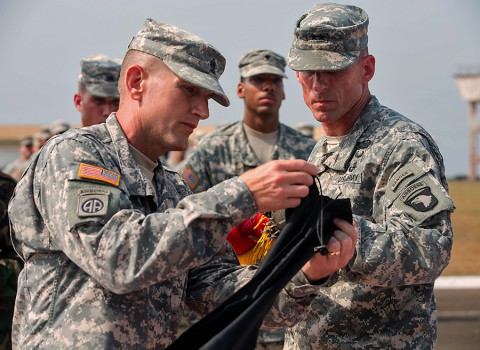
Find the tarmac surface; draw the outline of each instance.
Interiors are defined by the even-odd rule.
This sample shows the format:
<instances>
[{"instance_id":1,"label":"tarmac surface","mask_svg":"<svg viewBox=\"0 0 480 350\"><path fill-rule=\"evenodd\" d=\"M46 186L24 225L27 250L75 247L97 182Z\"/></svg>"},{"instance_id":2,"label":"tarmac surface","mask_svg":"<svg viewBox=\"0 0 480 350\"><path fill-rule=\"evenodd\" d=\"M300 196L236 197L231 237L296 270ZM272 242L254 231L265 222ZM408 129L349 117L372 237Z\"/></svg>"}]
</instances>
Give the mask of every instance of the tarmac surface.
<instances>
[{"instance_id":1,"label":"tarmac surface","mask_svg":"<svg viewBox=\"0 0 480 350\"><path fill-rule=\"evenodd\" d=\"M438 317L438 338L435 350L480 350L480 276L467 276L463 277L442 277L436 281L435 292L437 301Z\"/></svg>"}]
</instances>

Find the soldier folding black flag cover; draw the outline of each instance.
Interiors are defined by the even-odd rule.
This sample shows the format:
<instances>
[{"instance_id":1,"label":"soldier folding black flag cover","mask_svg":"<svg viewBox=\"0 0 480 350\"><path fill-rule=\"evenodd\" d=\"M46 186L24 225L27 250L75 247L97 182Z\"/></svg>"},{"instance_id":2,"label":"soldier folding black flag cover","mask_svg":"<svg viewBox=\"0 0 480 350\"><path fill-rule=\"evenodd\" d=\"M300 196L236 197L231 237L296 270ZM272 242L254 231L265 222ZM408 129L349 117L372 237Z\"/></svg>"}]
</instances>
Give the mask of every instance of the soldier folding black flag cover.
<instances>
[{"instance_id":1,"label":"soldier folding black flag cover","mask_svg":"<svg viewBox=\"0 0 480 350\"><path fill-rule=\"evenodd\" d=\"M308 196L303 198L299 206L286 212L286 224L282 232L251 280L216 309L191 327L166 349L171 350L193 350L197 349L208 350L244 350L255 349L259 329L265 316L273 304L281 290L288 282L316 252L327 254L325 245L328 241L336 228L333 222L333 218L340 218L352 222L351 202L347 199L333 199L319 194L316 182L310 187Z\"/></svg>"}]
</instances>

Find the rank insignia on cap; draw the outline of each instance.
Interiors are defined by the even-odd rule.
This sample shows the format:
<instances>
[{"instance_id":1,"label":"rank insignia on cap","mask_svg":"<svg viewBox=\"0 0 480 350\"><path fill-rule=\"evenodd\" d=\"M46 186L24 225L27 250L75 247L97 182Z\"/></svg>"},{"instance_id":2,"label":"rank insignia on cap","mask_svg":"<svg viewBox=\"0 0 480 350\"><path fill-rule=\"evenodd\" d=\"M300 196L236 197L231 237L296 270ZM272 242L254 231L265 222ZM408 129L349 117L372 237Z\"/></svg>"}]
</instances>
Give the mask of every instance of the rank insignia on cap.
<instances>
[{"instance_id":1,"label":"rank insignia on cap","mask_svg":"<svg viewBox=\"0 0 480 350\"><path fill-rule=\"evenodd\" d=\"M438 199L433 195L431 190L427 183L423 181L420 181L409 186L400 194L400 198L404 203L418 211L425 212L430 210L435 207L438 203Z\"/></svg>"},{"instance_id":2,"label":"rank insignia on cap","mask_svg":"<svg viewBox=\"0 0 480 350\"><path fill-rule=\"evenodd\" d=\"M108 183L117 186L119 185L121 176L117 173L103 168L83 163L81 163L79 168L78 175L80 178L84 178L91 179Z\"/></svg>"},{"instance_id":3,"label":"rank insignia on cap","mask_svg":"<svg viewBox=\"0 0 480 350\"><path fill-rule=\"evenodd\" d=\"M198 184L199 180L199 179L197 175L194 172L189 166L185 166L184 170L182 171L181 175L184 179L192 191Z\"/></svg>"}]
</instances>

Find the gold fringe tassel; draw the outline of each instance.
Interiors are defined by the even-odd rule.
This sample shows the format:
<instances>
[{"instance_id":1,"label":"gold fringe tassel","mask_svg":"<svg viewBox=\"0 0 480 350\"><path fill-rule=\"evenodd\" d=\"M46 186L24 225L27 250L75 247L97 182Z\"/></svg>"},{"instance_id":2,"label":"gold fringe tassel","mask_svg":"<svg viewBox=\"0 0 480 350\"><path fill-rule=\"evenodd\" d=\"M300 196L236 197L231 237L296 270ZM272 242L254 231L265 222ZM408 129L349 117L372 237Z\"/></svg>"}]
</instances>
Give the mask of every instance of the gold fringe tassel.
<instances>
[{"instance_id":1,"label":"gold fringe tassel","mask_svg":"<svg viewBox=\"0 0 480 350\"><path fill-rule=\"evenodd\" d=\"M271 234L275 231L273 226L269 225L272 223L269 218L269 222L265 225L261 237L257 241L256 245L243 254L238 256L239 261L241 265L253 265L258 264L264 259L271 247L275 241L276 235ZM262 222L264 217L263 217L255 227L256 229L261 222Z\"/></svg>"}]
</instances>

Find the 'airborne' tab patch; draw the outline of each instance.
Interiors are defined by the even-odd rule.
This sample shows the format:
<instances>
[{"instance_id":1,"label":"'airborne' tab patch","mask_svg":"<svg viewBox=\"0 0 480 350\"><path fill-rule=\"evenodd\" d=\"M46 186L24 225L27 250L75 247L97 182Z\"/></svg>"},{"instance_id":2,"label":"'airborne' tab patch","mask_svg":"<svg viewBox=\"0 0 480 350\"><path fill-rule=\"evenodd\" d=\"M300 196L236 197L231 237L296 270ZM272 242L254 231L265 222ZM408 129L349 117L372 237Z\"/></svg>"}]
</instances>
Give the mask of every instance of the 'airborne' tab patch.
<instances>
[{"instance_id":1,"label":"'airborne' tab patch","mask_svg":"<svg viewBox=\"0 0 480 350\"><path fill-rule=\"evenodd\" d=\"M108 183L117 186L119 185L121 176L117 173L103 168L84 163L81 163L79 168L78 175L80 178L84 178L91 179Z\"/></svg>"}]
</instances>

